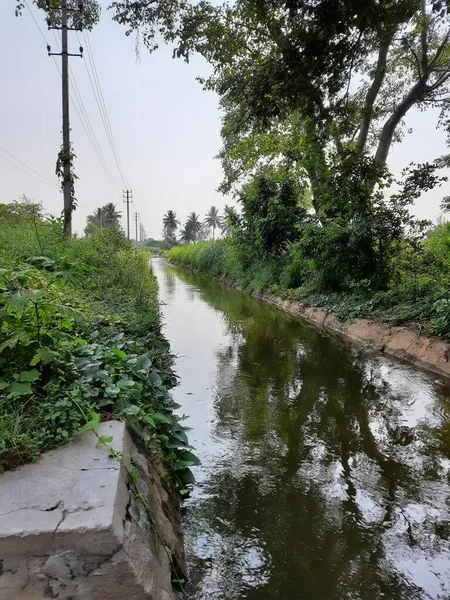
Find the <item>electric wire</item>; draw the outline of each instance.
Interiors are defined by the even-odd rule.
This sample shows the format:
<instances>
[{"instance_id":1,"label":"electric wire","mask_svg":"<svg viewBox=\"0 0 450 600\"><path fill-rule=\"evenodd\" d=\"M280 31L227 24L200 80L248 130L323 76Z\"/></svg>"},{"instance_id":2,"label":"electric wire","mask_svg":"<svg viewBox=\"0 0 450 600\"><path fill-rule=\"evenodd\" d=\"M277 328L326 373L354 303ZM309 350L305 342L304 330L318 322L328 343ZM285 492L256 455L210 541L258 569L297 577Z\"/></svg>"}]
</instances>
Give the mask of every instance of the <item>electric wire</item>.
<instances>
[{"instance_id":1,"label":"electric wire","mask_svg":"<svg viewBox=\"0 0 450 600\"><path fill-rule=\"evenodd\" d=\"M109 143L112 152L121 178L126 189L130 188L129 187L120 158L114 136L100 81L90 40L86 32L84 30L83 35L86 43L85 46L86 52L91 70L94 83L93 86L91 77L89 77L103 122ZM81 46L81 41L77 32L77 36ZM86 68L89 75L89 71L87 68L87 62L85 61Z\"/></svg>"},{"instance_id":2,"label":"electric wire","mask_svg":"<svg viewBox=\"0 0 450 600\"><path fill-rule=\"evenodd\" d=\"M77 104L74 100L73 96L69 93L72 104L84 130L92 146L107 177L117 194L121 192L120 187L115 180L101 150L101 147L98 141L86 110L83 103L83 108L80 101L80 110L78 109ZM49 44L46 37L33 12L28 4L27 0L25 0L25 3L39 32L48 47ZM59 65L54 56L52 56L53 61L61 77L62 73ZM79 96L81 99L81 95L74 79L72 76L71 81ZM59 43L54 32L53 32L58 49L60 50ZM86 119L82 117L83 109ZM70 72L71 68L69 64Z\"/></svg>"},{"instance_id":3,"label":"electric wire","mask_svg":"<svg viewBox=\"0 0 450 600\"><path fill-rule=\"evenodd\" d=\"M52 181L43 175L36 171L25 163L16 157L7 150L0 145L0 151L6 153L10 158L0 155L0 157L23 171L29 175L33 175L38 177L42 179L46 183L55 187L59 188L59 185L54 181ZM11 158L18 162L19 164L14 163ZM29 170L30 172L26 171L25 168Z\"/></svg>"},{"instance_id":4,"label":"electric wire","mask_svg":"<svg viewBox=\"0 0 450 600\"><path fill-rule=\"evenodd\" d=\"M114 177L102 150L101 146L96 135L85 106L70 64L69 65L69 77L71 85L75 95L75 99L69 91L69 95L76 113L103 169L115 191L120 194L121 190L119 185ZM54 31L53 34L58 50L60 50L59 42ZM62 76L61 70L56 60L52 56L60 74Z\"/></svg>"}]
</instances>

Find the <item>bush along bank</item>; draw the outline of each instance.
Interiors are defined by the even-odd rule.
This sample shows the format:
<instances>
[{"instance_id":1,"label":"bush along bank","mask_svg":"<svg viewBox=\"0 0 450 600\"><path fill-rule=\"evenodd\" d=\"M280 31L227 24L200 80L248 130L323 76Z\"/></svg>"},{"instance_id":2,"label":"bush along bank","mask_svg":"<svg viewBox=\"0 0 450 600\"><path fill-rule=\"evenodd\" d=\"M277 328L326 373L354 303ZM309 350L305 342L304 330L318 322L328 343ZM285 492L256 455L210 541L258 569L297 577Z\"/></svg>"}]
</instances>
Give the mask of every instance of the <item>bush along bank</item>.
<instances>
[{"instance_id":1,"label":"bush along bank","mask_svg":"<svg viewBox=\"0 0 450 600\"><path fill-rule=\"evenodd\" d=\"M165 253L166 257L175 264L190 268L202 275L221 278L234 283L247 292L279 299L292 307L294 302L309 307L323 308L342 322L351 322L358 318L364 318L391 325L412 325L416 331L448 340L450 336L450 298L448 294L450 287L450 223L444 223L430 229L424 239L413 245L403 240L399 241L386 266L389 271L389 278L381 285L376 285L373 280L356 278L336 283L329 276L330 264L322 265L321 261L306 257L304 247L306 238L290 244L276 254L264 254L246 251L247 246L241 242L239 229L235 234L222 240L174 247ZM333 259L335 263L346 260L337 252Z\"/></svg>"},{"instance_id":2,"label":"bush along bank","mask_svg":"<svg viewBox=\"0 0 450 600\"><path fill-rule=\"evenodd\" d=\"M183 494L189 490L193 477L189 467L199 461L190 450L182 419L173 412L178 407L169 392L178 382L172 368L173 360L168 344L162 335L156 281L148 265L148 254L132 248L118 229L106 229L87 238L66 240L62 237L60 219L43 220L38 205L14 203L0 207L0 470L7 470L35 460L42 452L57 447L81 432L95 427L99 421L115 418L126 419L136 441L148 456L156 454L163 457L171 475L172 484Z\"/></svg>"}]
</instances>

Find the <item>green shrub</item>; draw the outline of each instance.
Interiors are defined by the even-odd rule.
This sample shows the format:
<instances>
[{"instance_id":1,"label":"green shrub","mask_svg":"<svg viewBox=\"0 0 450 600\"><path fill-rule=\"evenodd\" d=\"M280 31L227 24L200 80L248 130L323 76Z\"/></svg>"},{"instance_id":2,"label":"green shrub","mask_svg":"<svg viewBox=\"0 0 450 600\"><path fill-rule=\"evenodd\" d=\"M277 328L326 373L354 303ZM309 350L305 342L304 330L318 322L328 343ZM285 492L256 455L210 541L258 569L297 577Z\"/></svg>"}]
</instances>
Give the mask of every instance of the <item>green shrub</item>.
<instances>
[{"instance_id":1,"label":"green shrub","mask_svg":"<svg viewBox=\"0 0 450 600\"><path fill-rule=\"evenodd\" d=\"M0 217L9 227L0 234L0 470L12 468L34 459L42 452L65 442L85 428L87 420L106 418L125 418L147 452L162 451L169 465L173 466L173 479L183 491L193 479L188 467L197 460L189 453L186 433L174 411L176 406L169 392L176 383L169 346L161 334L156 280L148 264L148 252L134 249L119 231L107 229L88 238L64 240L59 221L44 222L37 214L25 217L19 229L15 213L11 214L0 205Z\"/></svg>"}]
</instances>

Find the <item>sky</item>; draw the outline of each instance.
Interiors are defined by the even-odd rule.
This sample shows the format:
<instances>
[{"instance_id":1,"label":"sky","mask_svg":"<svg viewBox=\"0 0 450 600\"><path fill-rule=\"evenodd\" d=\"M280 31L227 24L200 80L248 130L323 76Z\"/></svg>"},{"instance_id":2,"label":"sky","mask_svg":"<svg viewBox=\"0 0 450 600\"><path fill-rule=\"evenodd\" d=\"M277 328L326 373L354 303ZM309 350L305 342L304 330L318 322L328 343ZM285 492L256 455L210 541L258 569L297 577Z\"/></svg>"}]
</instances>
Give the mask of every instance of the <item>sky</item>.
<instances>
[{"instance_id":1,"label":"sky","mask_svg":"<svg viewBox=\"0 0 450 600\"><path fill-rule=\"evenodd\" d=\"M189 64L172 57L172 48L162 46L154 55L141 46L140 59L136 57L134 37L125 37L125 28L113 22L111 11L103 10L100 22L89 35L95 63L112 131L125 178L123 182L112 151L88 75L89 57L69 59L77 89L72 84L71 133L75 155L76 193L80 205L74 215L74 231L82 233L87 215L106 202L114 202L123 213L123 225L126 229L126 206L122 201L121 191L126 183L133 192L133 203L130 208L132 236L134 232L133 212L138 212L148 237L161 237L163 214L169 209L175 210L181 222L193 209L203 216L212 204L220 208L233 201L216 191L222 177L220 161L215 158L221 146L218 98L214 93L203 91L195 77L208 74L208 66L200 57L194 57ZM28 10L19 19L14 16L15 0L0 0L0 95L1 99L0 132L0 202L8 202L25 195L43 204L45 212L56 215L61 213L63 200L54 171L57 153L61 143L61 79L54 60L47 56L46 43L50 43L53 51L58 51L54 34L46 29L44 15L28 2L44 34L46 42ZM444 132L436 130L437 113L411 110L406 125L414 130L402 143L394 146L389 157L389 166L395 174L411 162L425 162L447 152ZM450 183L425 195L417 202L412 212L421 218L437 219L442 197L450 194ZM73 106L82 114L85 110L97 139L110 173L106 173ZM79 44L75 33L70 32L70 50L77 53ZM25 164L46 179L32 173L20 163ZM77 91L82 99L84 108L77 104ZM109 1L101 0L102 7L106 7Z\"/></svg>"}]
</instances>

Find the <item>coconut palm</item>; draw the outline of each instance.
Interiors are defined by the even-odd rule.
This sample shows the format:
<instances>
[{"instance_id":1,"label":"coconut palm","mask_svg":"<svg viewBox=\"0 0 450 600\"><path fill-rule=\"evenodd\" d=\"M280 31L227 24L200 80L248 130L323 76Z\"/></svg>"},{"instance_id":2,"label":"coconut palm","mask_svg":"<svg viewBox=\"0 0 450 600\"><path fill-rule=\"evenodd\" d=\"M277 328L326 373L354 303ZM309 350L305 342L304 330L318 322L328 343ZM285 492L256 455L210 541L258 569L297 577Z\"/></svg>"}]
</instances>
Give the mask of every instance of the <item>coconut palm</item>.
<instances>
[{"instance_id":1,"label":"coconut palm","mask_svg":"<svg viewBox=\"0 0 450 600\"><path fill-rule=\"evenodd\" d=\"M224 211L224 215L221 219L220 226L222 235L228 236L232 235L234 225L236 225L238 219L238 215L235 208L227 205L225 205Z\"/></svg>"},{"instance_id":2,"label":"coconut palm","mask_svg":"<svg viewBox=\"0 0 450 600\"><path fill-rule=\"evenodd\" d=\"M85 234L88 236L93 234L99 230L101 231L105 228L109 228L120 229L120 224L121 212L117 210L115 203L110 202L103 206L96 208L93 214L88 216L86 221Z\"/></svg>"},{"instance_id":3,"label":"coconut palm","mask_svg":"<svg viewBox=\"0 0 450 600\"><path fill-rule=\"evenodd\" d=\"M172 210L168 210L166 214L163 217L163 229L165 237L172 237L180 224L180 221L176 217L176 212Z\"/></svg>"},{"instance_id":4,"label":"coconut palm","mask_svg":"<svg viewBox=\"0 0 450 600\"><path fill-rule=\"evenodd\" d=\"M180 240L189 243L193 242L194 244L197 240L198 234L202 226L202 224L198 216L195 212L191 212L187 219L184 229L180 233Z\"/></svg>"},{"instance_id":5,"label":"coconut palm","mask_svg":"<svg viewBox=\"0 0 450 600\"><path fill-rule=\"evenodd\" d=\"M211 207L207 214L205 218L205 224L213 230L213 241L215 238L215 231L216 227L220 227L221 222L221 218L219 215L219 211L215 206L211 206Z\"/></svg>"},{"instance_id":6,"label":"coconut palm","mask_svg":"<svg viewBox=\"0 0 450 600\"><path fill-rule=\"evenodd\" d=\"M109 202L100 209L103 213L103 227L107 227L112 228L119 229L120 225L120 220L123 212L117 210L116 204Z\"/></svg>"}]
</instances>

